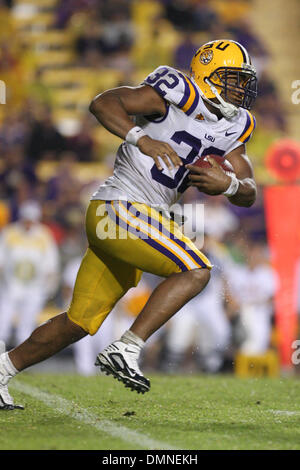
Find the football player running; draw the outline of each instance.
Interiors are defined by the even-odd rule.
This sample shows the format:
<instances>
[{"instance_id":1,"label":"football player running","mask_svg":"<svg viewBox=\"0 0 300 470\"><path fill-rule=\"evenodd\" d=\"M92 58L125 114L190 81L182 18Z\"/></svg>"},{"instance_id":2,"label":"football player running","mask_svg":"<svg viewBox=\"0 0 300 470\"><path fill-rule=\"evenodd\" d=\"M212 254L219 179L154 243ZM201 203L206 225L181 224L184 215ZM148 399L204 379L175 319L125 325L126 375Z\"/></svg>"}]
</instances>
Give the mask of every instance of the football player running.
<instances>
[{"instance_id":1,"label":"football player running","mask_svg":"<svg viewBox=\"0 0 300 470\"><path fill-rule=\"evenodd\" d=\"M0 406L11 410L15 406L6 386L10 379L22 370L47 358L88 334L94 335L118 300L132 287L136 286L143 272L149 272L165 278L154 290L147 303L128 330L116 341L103 350L97 357L96 364L106 373L111 374L133 390L144 393L150 389L150 382L139 369L138 360L145 341L190 300L204 289L210 278L211 263L182 232L174 221L169 218L167 210L189 186L196 186L201 192L211 195L225 194L232 204L249 207L255 202L256 188L251 164L246 155L245 145L251 136L255 126L255 119L249 111L257 95L257 82L255 69L245 48L233 40L216 40L202 46L192 59L190 77L168 66L160 66L137 87L121 87L107 91L95 97L90 106L90 111L106 129L124 140L117 153L114 173L93 196L86 213L86 229L89 246L80 267L69 309L37 328L25 342L0 356ZM234 168L235 176L228 176L214 160L210 159L212 168L200 168L192 164L197 159L212 154L226 156ZM112 236L107 236L107 225Z\"/></svg>"}]
</instances>

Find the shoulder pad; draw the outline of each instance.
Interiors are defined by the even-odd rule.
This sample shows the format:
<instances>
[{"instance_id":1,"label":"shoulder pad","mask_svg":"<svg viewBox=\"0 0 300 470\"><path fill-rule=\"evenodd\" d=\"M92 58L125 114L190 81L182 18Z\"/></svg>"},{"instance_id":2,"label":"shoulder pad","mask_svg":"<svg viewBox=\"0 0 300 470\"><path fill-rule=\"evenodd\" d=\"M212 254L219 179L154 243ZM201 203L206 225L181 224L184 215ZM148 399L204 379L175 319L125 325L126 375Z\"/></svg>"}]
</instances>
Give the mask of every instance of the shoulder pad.
<instances>
[{"instance_id":1,"label":"shoulder pad","mask_svg":"<svg viewBox=\"0 0 300 470\"><path fill-rule=\"evenodd\" d=\"M184 111L189 116L197 107L199 100L199 92L196 87L190 79L182 73L171 67L167 66L160 66L145 79L143 83L151 86L168 102L175 105Z\"/></svg>"}]
</instances>

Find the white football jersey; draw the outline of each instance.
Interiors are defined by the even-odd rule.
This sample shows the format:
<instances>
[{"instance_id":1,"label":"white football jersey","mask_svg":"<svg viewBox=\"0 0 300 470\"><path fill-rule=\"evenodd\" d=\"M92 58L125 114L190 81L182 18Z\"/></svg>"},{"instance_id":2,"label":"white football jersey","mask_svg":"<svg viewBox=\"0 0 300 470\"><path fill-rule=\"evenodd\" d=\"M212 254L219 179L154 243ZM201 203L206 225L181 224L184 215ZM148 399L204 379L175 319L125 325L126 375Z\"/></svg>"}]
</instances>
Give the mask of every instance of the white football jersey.
<instances>
[{"instance_id":1,"label":"white football jersey","mask_svg":"<svg viewBox=\"0 0 300 470\"><path fill-rule=\"evenodd\" d=\"M26 231L20 222L10 224L4 228L0 238L0 269L5 285L10 287L15 286L23 287L27 289L35 287L44 290L49 287L45 283L48 279L48 275L57 275L59 271L59 252L50 230L44 224L37 224Z\"/></svg>"},{"instance_id":2,"label":"white football jersey","mask_svg":"<svg viewBox=\"0 0 300 470\"><path fill-rule=\"evenodd\" d=\"M217 116L209 111L203 101L201 90L193 80L182 73L168 66L160 66L144 80L144 84L151 86L165 99L166 111L165 116L136 116L135 121L151 138L168 143L177 153L183 161L183 166L178 169L169 170L162 160L162 170L158 170L153 159L139 151L138 147L126 142L122 143L118 150L115 163L113 176L109 177L93 195L91 199L112 200L120 199L138 202L166 209L176 202L187 188L188 180L187 176L189 172L184 165L190 164L199 158L211 154L224 156L242 144L248 141L255 127L255 120L251 113L243 108L239 108L237 115L231 119L222 118L218 120Z\"/></svg>"},{"instance_id":3,"label":"white football jersey","mask_svg":"<svg viewBox=\"0 0 300 470\"><path fill-rule=\"evenodd\" d=\"M233 263L227 267L226 272L228 279L228 284L232 294L241 305L250 305L259 306L268 305L272 296L274 295L276 289L277 281L275 274L270 266L262 264L257 266L251 270L248 266Z\"/></svg>"}]
</instances>

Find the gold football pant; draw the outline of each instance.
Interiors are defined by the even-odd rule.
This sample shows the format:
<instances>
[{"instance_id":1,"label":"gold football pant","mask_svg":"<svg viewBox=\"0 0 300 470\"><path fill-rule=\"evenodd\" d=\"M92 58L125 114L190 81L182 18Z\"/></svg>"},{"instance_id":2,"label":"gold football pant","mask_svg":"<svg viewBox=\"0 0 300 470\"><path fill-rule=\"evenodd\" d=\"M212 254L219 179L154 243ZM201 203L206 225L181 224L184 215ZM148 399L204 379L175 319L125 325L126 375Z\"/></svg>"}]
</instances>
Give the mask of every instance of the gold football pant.
<instances>
[{"instance_id":1,"label":"gold football pant","mask_svg":"<svg viewBox=\"0 0 300 470\"><path fill-rule=\"evenodd\" d=\"M161 213L146 205L141 203L122 201L108 201L92 200L88 207L86 217L86 230L89 246L83 258L78 272L71 303L68 312L69 318L90 334L95 334L107 316L121 297L132 287L136 286L140 280L143 272L148 272L165 278L172 274L199 268L211 268L210 262L196 247L191 240L183 235L176 223L164 217Z\"/></svg>"}]
</instances>

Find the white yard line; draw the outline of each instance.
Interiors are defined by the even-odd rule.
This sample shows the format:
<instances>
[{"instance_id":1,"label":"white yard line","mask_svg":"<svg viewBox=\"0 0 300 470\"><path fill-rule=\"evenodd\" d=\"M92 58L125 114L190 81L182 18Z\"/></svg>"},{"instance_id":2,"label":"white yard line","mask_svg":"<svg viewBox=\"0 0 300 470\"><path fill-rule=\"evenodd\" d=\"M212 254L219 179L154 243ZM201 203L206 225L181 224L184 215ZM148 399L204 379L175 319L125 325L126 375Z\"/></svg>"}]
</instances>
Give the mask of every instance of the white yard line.
<instances>
[{"instance_id":1,"label":"white yard line","mask_svg":"<svg viewBox=\"0 0 300 470\"><path fill-rule=\"evenodd\" d=\"M138 448L156 450L174 450L176 448L166 443L152 439L146 435L115 423L109 420L103 420L98 418L87 410L79 406L73 402L56 395L45 392L37 388L16 380L10 383L10 387L20 392L28 395L42 402L56 411L71 418L93 427L99 431L109 434L110 436L118 438L128 443L136 445Z\"/></svg>"},{"instance_id":2,"label":"white yard line","mask_svg":"<svg viewBox=\"0 0 300 470\"><path fill-rule=\"evenodd\" d=\"M277 410L269 409L271 410L266 410L274 414L278 415L293 416L300 415L300 411L295 411L281 410Z\"/></svg>"}]
</instances>

